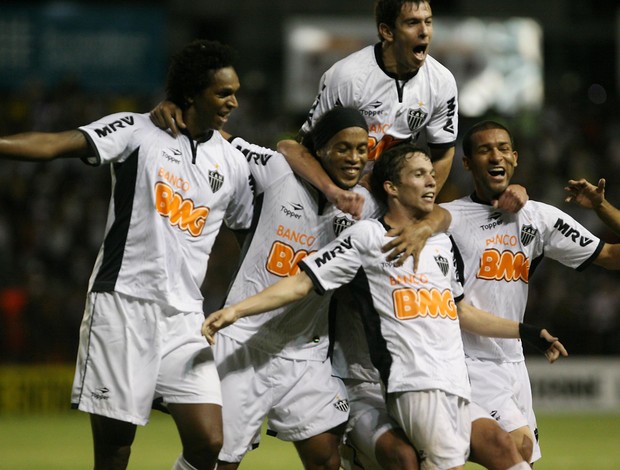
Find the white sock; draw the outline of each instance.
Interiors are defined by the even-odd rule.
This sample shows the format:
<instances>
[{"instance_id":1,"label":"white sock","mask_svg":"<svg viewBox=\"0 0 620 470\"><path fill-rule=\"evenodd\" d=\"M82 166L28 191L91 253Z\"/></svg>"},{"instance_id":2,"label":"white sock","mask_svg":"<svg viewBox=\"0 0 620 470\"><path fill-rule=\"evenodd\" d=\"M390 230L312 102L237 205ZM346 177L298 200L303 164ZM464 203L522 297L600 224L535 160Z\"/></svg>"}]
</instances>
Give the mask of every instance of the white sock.
<instances>
[{"instance_id":1,"label":"white sock","mask_svg":"<svg viewBox=\"0 0 620 470\"><path fill-rule=\"evenodd\" d=\"M505 470L531 470L530 464L529 466L527 463L528 462L523 461L519 463L514 465L507 469Z\"/></svg>"},{"instance_id":2,"label":"white sock","mask_svg":"<svg viewBox=\"0 0 620 470\"><path fill-rule=\"evenodd\" d=\"M183 454L181 454L177 460L172 468L172 470L197 470L196 468L187 462L183 456Z\"/></svg>"}]
</instances>

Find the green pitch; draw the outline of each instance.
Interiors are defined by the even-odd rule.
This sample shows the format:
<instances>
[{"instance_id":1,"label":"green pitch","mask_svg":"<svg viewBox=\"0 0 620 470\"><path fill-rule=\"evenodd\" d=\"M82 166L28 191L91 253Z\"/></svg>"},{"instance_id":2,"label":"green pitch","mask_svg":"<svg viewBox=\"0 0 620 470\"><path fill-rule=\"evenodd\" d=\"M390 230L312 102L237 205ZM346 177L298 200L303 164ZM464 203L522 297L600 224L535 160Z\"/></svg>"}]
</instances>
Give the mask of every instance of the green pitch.
<instances>
[{"instance_id":1,"label":"green pitch","mask_svg":"<svg viewBox=\"0 0 620 470\"><path fill-rule=\"evenodd\" d=\"M92 450L88 417L79 411L65 414L41 416L0 416L0 470L80 470L92 468ZM616 470L620 468L620 415L598 415L539 416L539 425L544 458L535 465L536 470L581 470L585 469ZM145 428L139 428L129 466L129 470L169 470L181 450L172 419L160 413L154 413L151 421ZM247 455L240 468L247 470L299 470L301 466L292 444L282 442L274 438L263 436L261 447ZM467 464L467 470L480 470L479 465Z\"/></svg>"}]
</instances>

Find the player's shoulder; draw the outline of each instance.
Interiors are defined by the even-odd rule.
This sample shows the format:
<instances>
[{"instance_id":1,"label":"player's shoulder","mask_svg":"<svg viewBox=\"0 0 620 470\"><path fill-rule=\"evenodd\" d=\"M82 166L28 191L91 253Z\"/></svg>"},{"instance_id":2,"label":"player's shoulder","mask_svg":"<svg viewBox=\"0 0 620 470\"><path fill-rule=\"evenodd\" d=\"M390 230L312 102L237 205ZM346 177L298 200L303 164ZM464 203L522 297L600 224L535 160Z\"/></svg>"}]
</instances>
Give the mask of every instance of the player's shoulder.
<instances>
[{"instance_id":1,"label":"player's shoulder","mask_svg":"<svg viewBox=\"0 0 620 470\"><path fill-rule=\"evenodd\" d=\"M327 73L334 79L343 79L349 77L355 77L359 78L361 72L369 73L378 67L375 57L374 46L371 45L354 52L334 63Z\"/></svg>"},{"instance_id":2,"label":"player's shoulder","mask_svg":"<svg viewBox=\"0 0 620 470\"><path fill-rule=\"evenodd\" d=\"M430 79L436 82L446 83L447 82L456 85L456 81L451 71L445 66L433 57L429 55L426 59L424 65L426 72Z\"/></svg>"}]
</instances>

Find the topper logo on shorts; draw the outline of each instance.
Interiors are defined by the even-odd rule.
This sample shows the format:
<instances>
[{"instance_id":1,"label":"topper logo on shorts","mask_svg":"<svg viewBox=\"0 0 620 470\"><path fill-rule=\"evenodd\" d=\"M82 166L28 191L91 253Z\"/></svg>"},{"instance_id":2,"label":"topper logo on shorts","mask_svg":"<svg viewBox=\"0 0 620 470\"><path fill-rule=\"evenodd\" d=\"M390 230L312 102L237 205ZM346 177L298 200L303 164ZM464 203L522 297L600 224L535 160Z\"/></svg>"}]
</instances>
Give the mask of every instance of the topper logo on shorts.
<instances>
[{"instance_id":1,"label":"topper logo on shorts","mask_svg":"<svg viewBox=\"0 0 620 470\"><path fill-rule=\"evenodd\" d=\"M586 246L593 242L593 240L587 237L581 235L579 231L573 228L567 223L566 223L559 217L554 225L554 229L556 229L561 233L567 238L570 238L573 242L578 243L582 247Z\"/></svg>"},{"instance_id":2,"label":"topper logo on shorts","mask_svg":"<svg viewBox=\"0 0 620 470\"><path fill-rule=\"evenodd\" d=\"M104 127L100 129L95 129L95 133L96 133L98 137L105 137L109 134L115 132L120 128L128 127L134 125L135 122L133 116L127 116L108 124Z\"/></svg>"},{"instance_id":3,"label":"topper logo on shorts","mask_svg":"<svg viewBox=\"0 0 620 470\"><path fill-rule=\"evenodd\" d=\"M530 261L524 253L520 252L514 253L508 250L501 252L495 249L487 249L482 253L480 261L480 267L476 277L480 279L488 280L507 281L522 281L528 284L529 274Z\"/></svg>"},{"instance_id":4,"label":"topper logo on shorts","mask_svg":"<svg viewBox=\"0 0 620 470\"><path fill-rule=\"evenodd\" d=\"M93 391L91 395L94 399L102 401L109 400L110 398L111 397L107 394L111 391L106 387L101 387Z\"/></svg>"},{"instance_id":5,"label":"topper logo on shorts","mask_svg":"<svg viewBox=\"0 0 620 470\"><path fill-rule=\"evenodd\" d=\"M158 213L163 216L168 218L171 225L178 226L181 230L189 232L192 236L197 237L201 234L210 211L208 207L202 206L194 207L194 202L190 199L185 199L179 194L174 191L172 187L167 184L162 182L155 183L155 207Z\"/></svg>"},{"instance_id":6,"label":"topper logo on shorts","mask_svg":"<svg viewBox=\"0 0 620 470\"><path fill-rule=\"evenodd\" d=\"M396 317L402 320L428 316L432 318L448 318L455 321L457 317L457 312L452 293L448 288L442 291L436 288L427 289L423 288L419 289L405 288L393 290L392 296L394 312Z\"/></svg>"}]
</instances>

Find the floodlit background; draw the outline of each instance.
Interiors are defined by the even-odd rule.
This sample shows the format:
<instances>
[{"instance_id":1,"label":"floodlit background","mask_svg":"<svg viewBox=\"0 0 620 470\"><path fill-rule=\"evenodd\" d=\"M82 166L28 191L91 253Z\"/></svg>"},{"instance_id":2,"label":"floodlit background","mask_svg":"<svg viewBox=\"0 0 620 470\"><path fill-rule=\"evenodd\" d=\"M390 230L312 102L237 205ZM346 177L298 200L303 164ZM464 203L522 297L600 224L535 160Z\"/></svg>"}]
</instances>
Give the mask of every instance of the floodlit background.
<instances>
[{"instance_id":1,"label":"floodlit background","mask_svg":"<svg viewBox=\"0 0 620 470\"><path fill-rule=\"evenodd\" d=\"M273 147L279 138L295 134L313 100L323 71L345 54L377 41L371 0L226 0L173 0L162 1L3 2L0 11L0 136L26 130L66 130L118 111L148 112L161 98L169 55L194 38L218 39L237 49L237 69L241 78L240 108L234 112L228 130L260 144ZM515 181L527 187L530 197L563 208L606 241L619 242L592 213L567 206L563 201L563 185L568 178L608 179L607 197L620 206L620 116L618 109L620 86L620 9L616 0L577 2L566 0L437 0L432 3L435 19L435 34L430 53L451 69L460 88L460 133L480 118L502 119L513 130L520 155ZM12 418L65 410L87 283L103 233L110 187L108 168L93 169L74 161L57 161L46 164L3 162L0 166L0 429L5 432ZM620 277L595 266L580 274L547 260L532 278L527 321L545 325L562 339L574 358L550 368L532 366L534 392L541 411L553 414L561 411L610 413L620 409ZM213 311L221 302L239 252L234 239L225 229L217 241L205 288L205 312ZM462 168L460 147L442 197L445 201L471 192L470 177ZM0 469L4 468L2 460L4 437L0 436Z\"/></svg>"}]
</instances>

